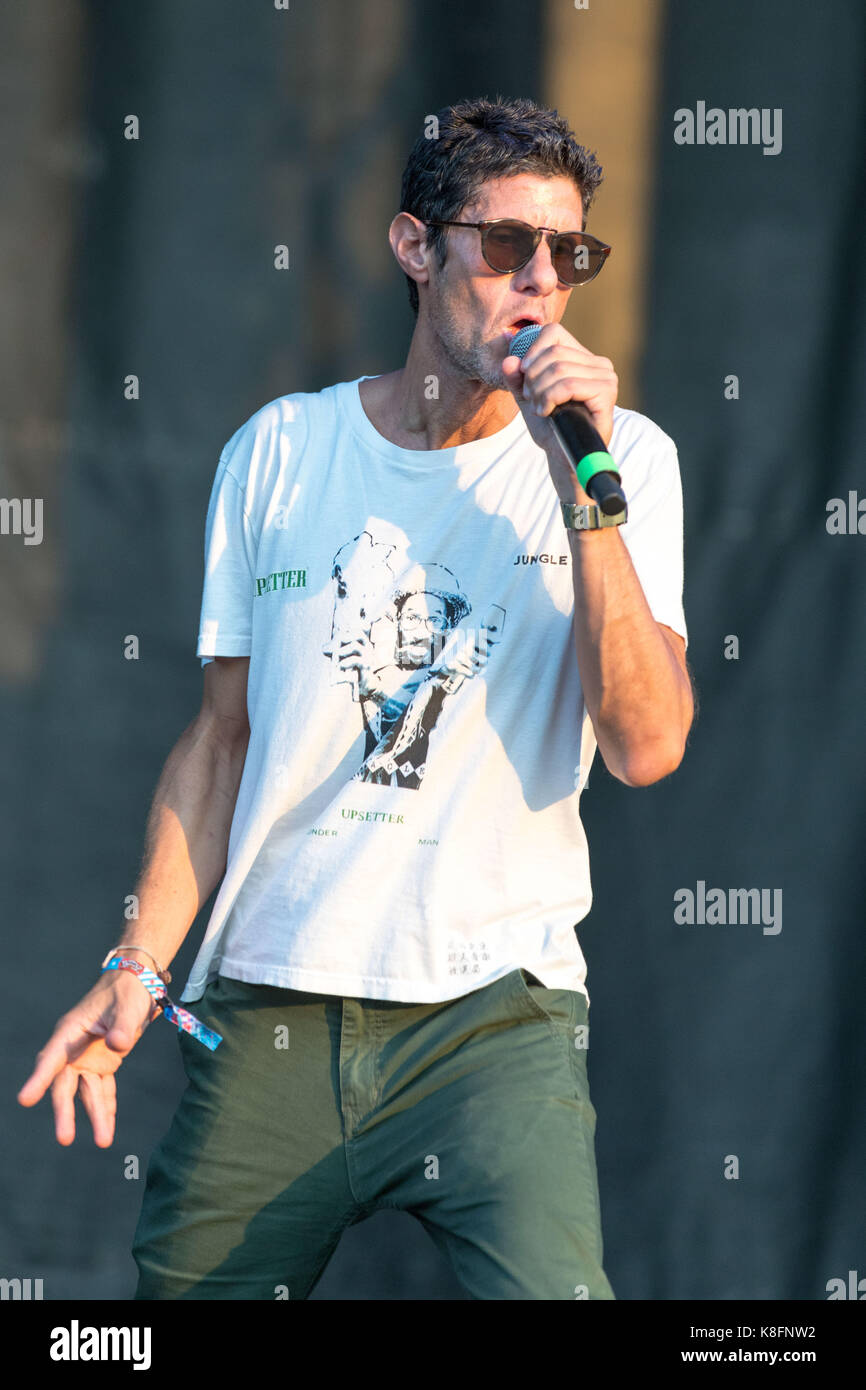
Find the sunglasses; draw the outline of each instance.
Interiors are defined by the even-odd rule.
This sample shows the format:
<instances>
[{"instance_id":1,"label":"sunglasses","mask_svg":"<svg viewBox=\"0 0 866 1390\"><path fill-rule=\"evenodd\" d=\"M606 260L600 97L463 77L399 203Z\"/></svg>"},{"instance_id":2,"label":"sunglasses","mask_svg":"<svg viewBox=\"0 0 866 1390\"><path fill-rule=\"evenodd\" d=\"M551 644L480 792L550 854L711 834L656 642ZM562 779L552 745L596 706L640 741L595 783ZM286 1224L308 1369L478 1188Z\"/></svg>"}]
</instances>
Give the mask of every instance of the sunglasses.
<instances>
[{"instance_id":1,"label":"sunglasses","mask_svg":"<svg viewBox=\"0 0 866 1390\"><path fill-rule=\"evenodd\" d=\"M530 261L545 233L551 253L551 260L561 283L572 286L589 283L599 273L612 248L590 234L578 231L564 232L545 227L534 227L520 220L502 218L477 222L436 221L425 224L432 226L460 226L478 229L481 234L481 252L486 263L497 273L509 273L519 270Z\"/></svg>"}]
</instances>

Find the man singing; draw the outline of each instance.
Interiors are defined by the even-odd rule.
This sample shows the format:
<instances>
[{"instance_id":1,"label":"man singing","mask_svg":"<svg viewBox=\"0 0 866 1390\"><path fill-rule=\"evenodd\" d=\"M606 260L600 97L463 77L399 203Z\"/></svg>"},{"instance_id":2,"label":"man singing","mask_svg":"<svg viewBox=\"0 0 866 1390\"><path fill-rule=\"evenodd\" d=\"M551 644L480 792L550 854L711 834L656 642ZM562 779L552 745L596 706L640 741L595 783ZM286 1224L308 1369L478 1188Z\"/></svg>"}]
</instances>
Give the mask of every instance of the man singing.
<instances>
[{"instance_id":1,"label":"man singing","mask_svg":"<svg viewBox=\"0 0 866 1390\"><path fill-rule=\"evenodd\" d=\"M204 587L197 653L205 666L202 709L167 758L149 817L137 921L124 927L88 995L59 1021L19 1099L32 1106L51 1085L59 1143L74 1141L76 1089L101 1147L113 1142L116 1070L160 1008L176 1025L189 1085L150 1163L135 1244L139 1299L306 1299L347 1228L380 1208L408 1211L424 1225L472 1299L613 1299L605 1272L594 1148L596 1117L587 1086L587 969L575 932L593 896L578 800L597 747L610 773L631 788L653 784L679 767L694 713L682 600L682 497L674 442L645 416L618 407L615 368L560 326L571 293L598 275L610 248L583 228L602 170L556 113L523 100L468 100L439 111L437 138L419 137L410 155L389 239L417 319L405 364L396 371L277 398L239 428L220 456L207 516ZM628 512L605 518L584 491L551 430L550 413L563 402L582 402L619 468ZM179 1004L168 1003L169 966L204 901L219 884L209 924ZM542 330L522 360L509 352L512 334L530 322Z\"/></svg>"}]
</instances>

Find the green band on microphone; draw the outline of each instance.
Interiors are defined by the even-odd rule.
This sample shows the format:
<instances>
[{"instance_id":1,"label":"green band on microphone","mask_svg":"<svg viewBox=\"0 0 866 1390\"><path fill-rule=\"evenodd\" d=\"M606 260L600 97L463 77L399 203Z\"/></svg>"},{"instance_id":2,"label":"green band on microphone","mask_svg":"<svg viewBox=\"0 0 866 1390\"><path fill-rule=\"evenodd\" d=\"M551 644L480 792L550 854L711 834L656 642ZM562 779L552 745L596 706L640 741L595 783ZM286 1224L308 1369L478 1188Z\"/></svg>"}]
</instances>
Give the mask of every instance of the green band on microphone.
<instances>
[{"instance_id":1,"label":"green band on microphone","mask_svg":"<svg viewBox=\"0 0 866 1390\"><path fill-rule=\"evenodd\" d=\"M589 481L597 472L608 471L619 477L619 469L610 455L603 451L587 453L581 460L577 468L577 477L582 487L586 490Z\"/></svg>"}]
</instances>

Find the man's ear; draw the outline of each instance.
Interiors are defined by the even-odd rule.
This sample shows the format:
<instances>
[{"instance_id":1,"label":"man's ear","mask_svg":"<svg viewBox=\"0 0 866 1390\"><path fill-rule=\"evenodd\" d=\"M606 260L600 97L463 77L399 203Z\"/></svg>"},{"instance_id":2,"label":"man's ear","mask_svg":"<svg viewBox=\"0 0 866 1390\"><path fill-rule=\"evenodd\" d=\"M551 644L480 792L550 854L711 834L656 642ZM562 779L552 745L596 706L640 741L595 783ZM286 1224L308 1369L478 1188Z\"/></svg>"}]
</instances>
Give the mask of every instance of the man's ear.
<instances>
[{"instance_id":1,"label":"man's ear","mask_svg":"<svg viewBox=\"0 0 866 1390\"><path fill-rule=\"evenodd\" d=\"M403 271L418 284L426 284L429 280L429 251L426 244L426 225L413 215L406 212L400 212L395 216L390 225L388 234L391 247L397 261Z\"/></svg>"}]
</instances>

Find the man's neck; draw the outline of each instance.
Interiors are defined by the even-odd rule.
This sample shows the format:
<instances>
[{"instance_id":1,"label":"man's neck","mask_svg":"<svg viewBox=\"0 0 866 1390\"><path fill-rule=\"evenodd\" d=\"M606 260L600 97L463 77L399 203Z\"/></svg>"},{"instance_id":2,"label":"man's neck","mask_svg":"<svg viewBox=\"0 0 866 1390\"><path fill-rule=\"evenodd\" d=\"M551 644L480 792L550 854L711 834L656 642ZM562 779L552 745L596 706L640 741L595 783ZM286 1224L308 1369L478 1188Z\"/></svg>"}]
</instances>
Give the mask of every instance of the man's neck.
<instances>
[{"instance_id":1,"label":"man's neck","mask_svg":"<svg viewBox=\"0 0 866 1390\"><path fill-rule=\"evenodd\" d=\"M420 450L435 450L453 447L487 437L500 431L514 419L519 407L510 392L504 389L498 390L480 381L467 379L423 341L417 329L411 342L405 365L402 369L360 383L359 390L364 410L376 430L391 442L402 448Z\"/></svg>"}]
</instances>

